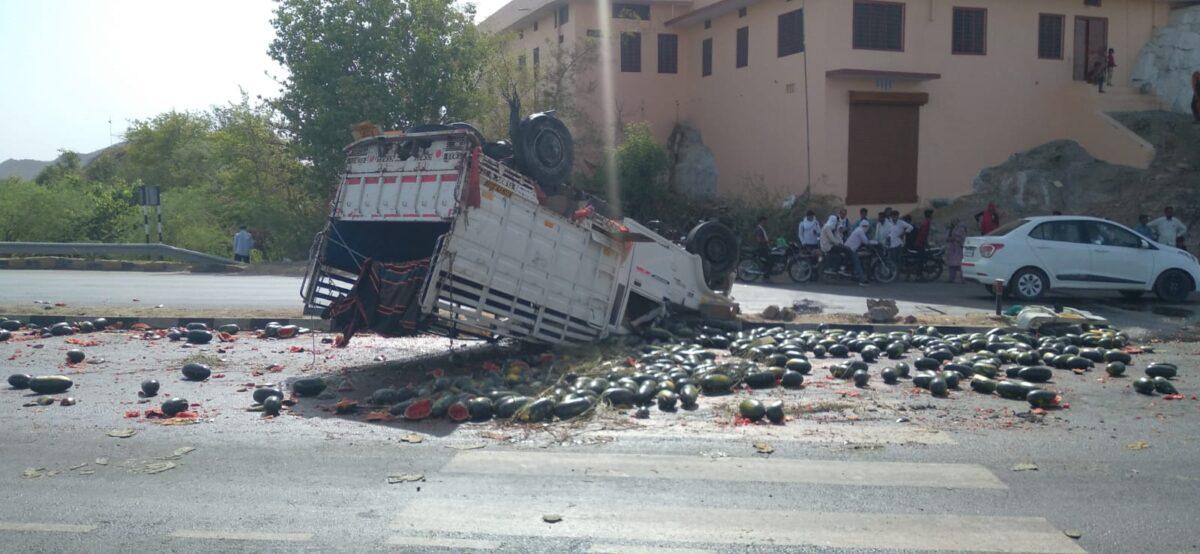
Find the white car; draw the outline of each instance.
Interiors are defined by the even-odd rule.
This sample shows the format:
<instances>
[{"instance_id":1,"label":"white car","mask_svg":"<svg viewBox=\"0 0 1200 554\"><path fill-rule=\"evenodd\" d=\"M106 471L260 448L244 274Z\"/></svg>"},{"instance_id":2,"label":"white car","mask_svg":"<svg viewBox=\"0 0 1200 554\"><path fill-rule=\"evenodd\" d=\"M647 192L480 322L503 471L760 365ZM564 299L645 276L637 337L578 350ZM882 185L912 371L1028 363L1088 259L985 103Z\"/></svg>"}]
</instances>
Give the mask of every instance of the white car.
<instances>
[{"instance_id":1,"label":"white car","mask_svg":"<svg viewBox=\"0 0 1200 554\"><path fill-rule=\"evenodd\" d=\"M1104 219L1079 216L1024 217L1004 225L985 236L970 237L965 240L962 268L965 280L984 284L989 290L996 281L1002 282L1008 294L1025 301L1037 300L1052 289L1112 290L1135 299L1150 290L1165 301L1182 302L1195 290L1200 279L1200 265L1195 257L1184 250L1155 242L1122 225Z\"/></svg>"}]
</instances>

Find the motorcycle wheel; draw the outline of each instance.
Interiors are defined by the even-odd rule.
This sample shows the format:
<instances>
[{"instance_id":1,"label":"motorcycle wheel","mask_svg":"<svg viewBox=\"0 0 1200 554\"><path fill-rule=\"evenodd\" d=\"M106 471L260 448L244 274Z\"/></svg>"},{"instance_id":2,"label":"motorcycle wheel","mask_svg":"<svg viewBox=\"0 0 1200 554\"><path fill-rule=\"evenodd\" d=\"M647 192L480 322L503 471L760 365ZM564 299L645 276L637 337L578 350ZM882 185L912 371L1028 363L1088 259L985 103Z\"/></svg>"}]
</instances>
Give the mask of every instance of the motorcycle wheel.
<instances>
[{"instance_id":1,"label":"motorcycle wheel","mask_svg":"<svg viewBox=\"0 0 1200 554\"><path fill-rule=\"evenodd\" d=\"M946 265L940 260L927 260L924 265L921 273L922 281L927 282L933 282L939 280L943 273Z\"/></svg>"},{"instance_id":2,"label":"motorcycle wheel","mask_svg":"<svg viewBox=\"0 0 1200 554\"><path fill-rule=\"evenodd\" d=\"M757 261L752 259L744 259L739 261L736 270L737 277L740 281L747 282L754 282L762 276L762 271Z\"/></svg>"},{"instance_id":3,"label":"motorcycle wheel","mask_svg":"<svg viewBox=\"0 0 1200 554\"><path fill-rule=\"evenodd\" d=\"M898 271L895 265L891 262L877 259L871 264L871 276L877 282L887 284L894 282L898 276Z\"/></svg>"},{"instance_id":4,"label":"motorcycle wheel","mask_svg":"<svg viewBox=\"0 0 1200 554\"><path fill-rule=\"evenodd\" d=\"M803 259L795 259L788 264L787 271L793 282L798 283L804 283L813 280L814 269L813 264L807 260Z\"/></svg>"}]
</instances>

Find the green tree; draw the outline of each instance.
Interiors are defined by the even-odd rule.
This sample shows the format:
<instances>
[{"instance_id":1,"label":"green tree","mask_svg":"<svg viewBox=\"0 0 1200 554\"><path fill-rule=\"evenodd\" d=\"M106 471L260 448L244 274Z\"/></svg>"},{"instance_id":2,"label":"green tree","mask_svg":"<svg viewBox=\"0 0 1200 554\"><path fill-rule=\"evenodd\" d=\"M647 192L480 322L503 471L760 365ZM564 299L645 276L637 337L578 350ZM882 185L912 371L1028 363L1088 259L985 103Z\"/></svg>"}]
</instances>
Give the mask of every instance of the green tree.
<instances>
[{"instance_id":1,"label":"green tree","mask_svg":"<svg viewBox=\"0 0 1200 554\"><path fill-rule=\"evenodd\" d=\"M139 179L149 185L155 185L166 188L202 186L213 180L210 136L214 129L214 121L210 114L203 112L182 112L170 111L148 120L133 121L126 133L126 172L122 175L128 180L133 181Z\"/></svg>"},{"instance_id":2,"label":"green tree","mask_svg":"<svg viewBox=\"0 0 1200 554\"><path fill-rule=\"evenodd\" d=\"M617 182L619 189L622 214L639 220L666 219L669 215L680 211L687 199L671 193L667 178L670 161L666 149L655 141L649 125L645 123L634 123L626 126L623 131L624 139L617 149L616 156ZM608 181L602 169L583 183L590 192L601 198L607 197L606 186Z\"/></svg>"},{"instance_id":3,"label":"green tree","mask_svg":"<svg viewBox=\"0 0 1200 554\"><path fill-rule=\"evenodd\" d=\"M272 102L286 120L286 127L327 184L341 170L343 147L352 140L351 125L368 120L387 129L439 121L443 105L452 120L470 120L482 111L484 101L479 88L489 43L473 26L474 8L469 3L462 7L452 0L362 0L351 2L336 0L281 0L272 22L277 34L267 53L289 71L282 81L283 94Z\"/></svg>"}]
</instances>

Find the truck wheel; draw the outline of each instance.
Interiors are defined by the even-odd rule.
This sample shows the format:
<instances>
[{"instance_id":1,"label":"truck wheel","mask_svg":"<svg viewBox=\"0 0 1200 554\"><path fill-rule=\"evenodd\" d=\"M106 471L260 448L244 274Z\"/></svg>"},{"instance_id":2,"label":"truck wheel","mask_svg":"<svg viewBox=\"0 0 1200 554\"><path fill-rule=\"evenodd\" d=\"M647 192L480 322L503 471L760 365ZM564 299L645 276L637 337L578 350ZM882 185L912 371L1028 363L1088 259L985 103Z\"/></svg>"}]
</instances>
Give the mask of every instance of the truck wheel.
<instances>
[{"instance_id":1,"label":"truck wheel","mask_svg":"<svg viewBox=\"0 0 1200 554\"><path fill-rule=\"evenodd\" d=\"M518 137L514 138L517 167L536 181L547 195L555 195L563 183L569 178L573 162L573 141L570 133L561 120L548 113L543 112L530 115L521 122L518 128Z\"/></svg>"},{"instance_id":2,"label":"truck wheel","mask_svg":"<svg viewBox=\"0 0 1200 554\"><path fill-rule=\"evenodd\" d=\"M716 221L710 221L699 224L690 231L687 237L685 247L687 251L698 255L706 262L705 273L706 279L713 275L719 275L727 273L734 269L738 261L738 240L732 231L724 225Z\"/></svg>"}]
</instances>

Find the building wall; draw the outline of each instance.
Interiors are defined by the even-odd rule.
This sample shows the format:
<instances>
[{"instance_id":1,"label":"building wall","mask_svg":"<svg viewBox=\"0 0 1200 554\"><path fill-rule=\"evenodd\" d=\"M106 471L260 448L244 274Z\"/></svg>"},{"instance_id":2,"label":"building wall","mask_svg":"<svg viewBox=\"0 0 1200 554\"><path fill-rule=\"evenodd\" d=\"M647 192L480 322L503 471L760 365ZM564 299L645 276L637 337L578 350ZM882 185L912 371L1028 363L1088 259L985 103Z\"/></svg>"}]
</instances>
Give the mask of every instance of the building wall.
<instances>
[{"instance_id":1,"label":"building wall","mask_svg":"<svg viewBox=\"0 0 1200 554\"><path fill-rule=\"evenodd\" d=\"M611 19L613 36L599 39L612 55L617 103L623 122L649 121L658 139L664 141L677 120L697 127L716 157L721 194L755 194L759 183L781 195L811 191L845 197L847 188L849 91L926 92L930 100L920 111L918 186L919 203L967 193L980 169L1000 163L1014 153L1054 139L1076 139L1098 157L1120 163L1148 162L1146 145L1099 114L1094 87L1072 80L1074 18L1079 15L1108 18L1108 42L1116 51L1118 66L1113 82L1126 85L1138 50L1169 14L1165 2L1149 0L1104 0L1101 7L1087 6L1080 0L895 0L906 5L903 52L857 50L852 47L852 0L763 0L748 6L745 18L734 10L713 19L707 30L702 22L664 27L665 21L714 2L702 0L695 3L654 3L649 22ZM952 55L951 14L955 6L987 8L987 55ZM1038 16L1041 12L1065 15L1063 60L1042 60L1037 57ZM779 58L776 51L778 15L803 7L806 52ZM619 32L636 30L642 33L642 72L620 72ZM826 78L827 70L848 69L941 74L939 79L916 81L868 78ZM679 34L678 75L657 74L657 33ZM588 29L601 30L594 3L575 0L571 2L570 35L582 39ZM535 41L557 40L550 11L533 34L528 27L519 47L527 51ZM735 68L735 33L741 26L749 26L749 67ZM598 87L594 92L580 91L577 102L599 123L604 119ZM713 73L701 77L701 40L713 39ZM599 74L579 76L577 83L599 82Z\"/></svg>"},{"instance_id":2,"label":"building wall","mask_svg":"<svg viewBox=\"0 0 1200 554\"><path fill-rule=\"evenodd\" d=\"M1089 100L1094 87L1072 79L1074 19L1077 15L1109 18L1109 44L1118 54L1114 84L1127 83L1132 59L1151 34L1157 15L1165 21L1166 10L1146 0L1105 0L1102 7L1088 7L1078 0L1000 1L960 0L907 0L904 53L852 49L852 2L835 0L810 1L809 29L810 72L823 76L828 69L849 68L942 74L940 79L919 82L879 81L872 79L829 79L824 86L816 88L810 101L824 107L813 135L823 137L817 182L823 191L844 197L846 186L848 140L849 90L927 92L930 102L921 108L918 193L922 202L969 193L972 181L982 168L998 164L1014 153L1054 139L1070 138L1089 146L1088 134L1080 133L1100 118ZM954 6L987 8L987 55L952 55L950 19ZM1043 60L1037 58L1037 25L1039 12L1066 15L1063 60ZM1106 151L1093 152L1101 157L1122 155L1121 148L1142 149L1134 140L1090 141Z\"/></svg>"},{"instance_id":3,"label":"building wall","mask_svg":"<svg viewBox=\"0 0 1200 554\"><path fill-rule=\"evenodd\" d=\"M681 46L687 57L687 83L682 97L684 121L700 130L704 142L714 153L719 174L718 191L722 193L744 190L753 193L762 185L782 194L803 193L808 183L808 145L805 131L806 111L821 107L805 104L805 87L820 83L815 80L806 84L804 52L778 57L778 15L804 7L805 1L767 0L747 7L745 17L739 17L736 11L712 20L708 30L701 21L682 30L687 38ZM741 27L749 27L747 67L736 68L736 32ZM712 74L706 77L701 74L701 42L708 37L713 41Z\"/></svg>"}]
</instances>

